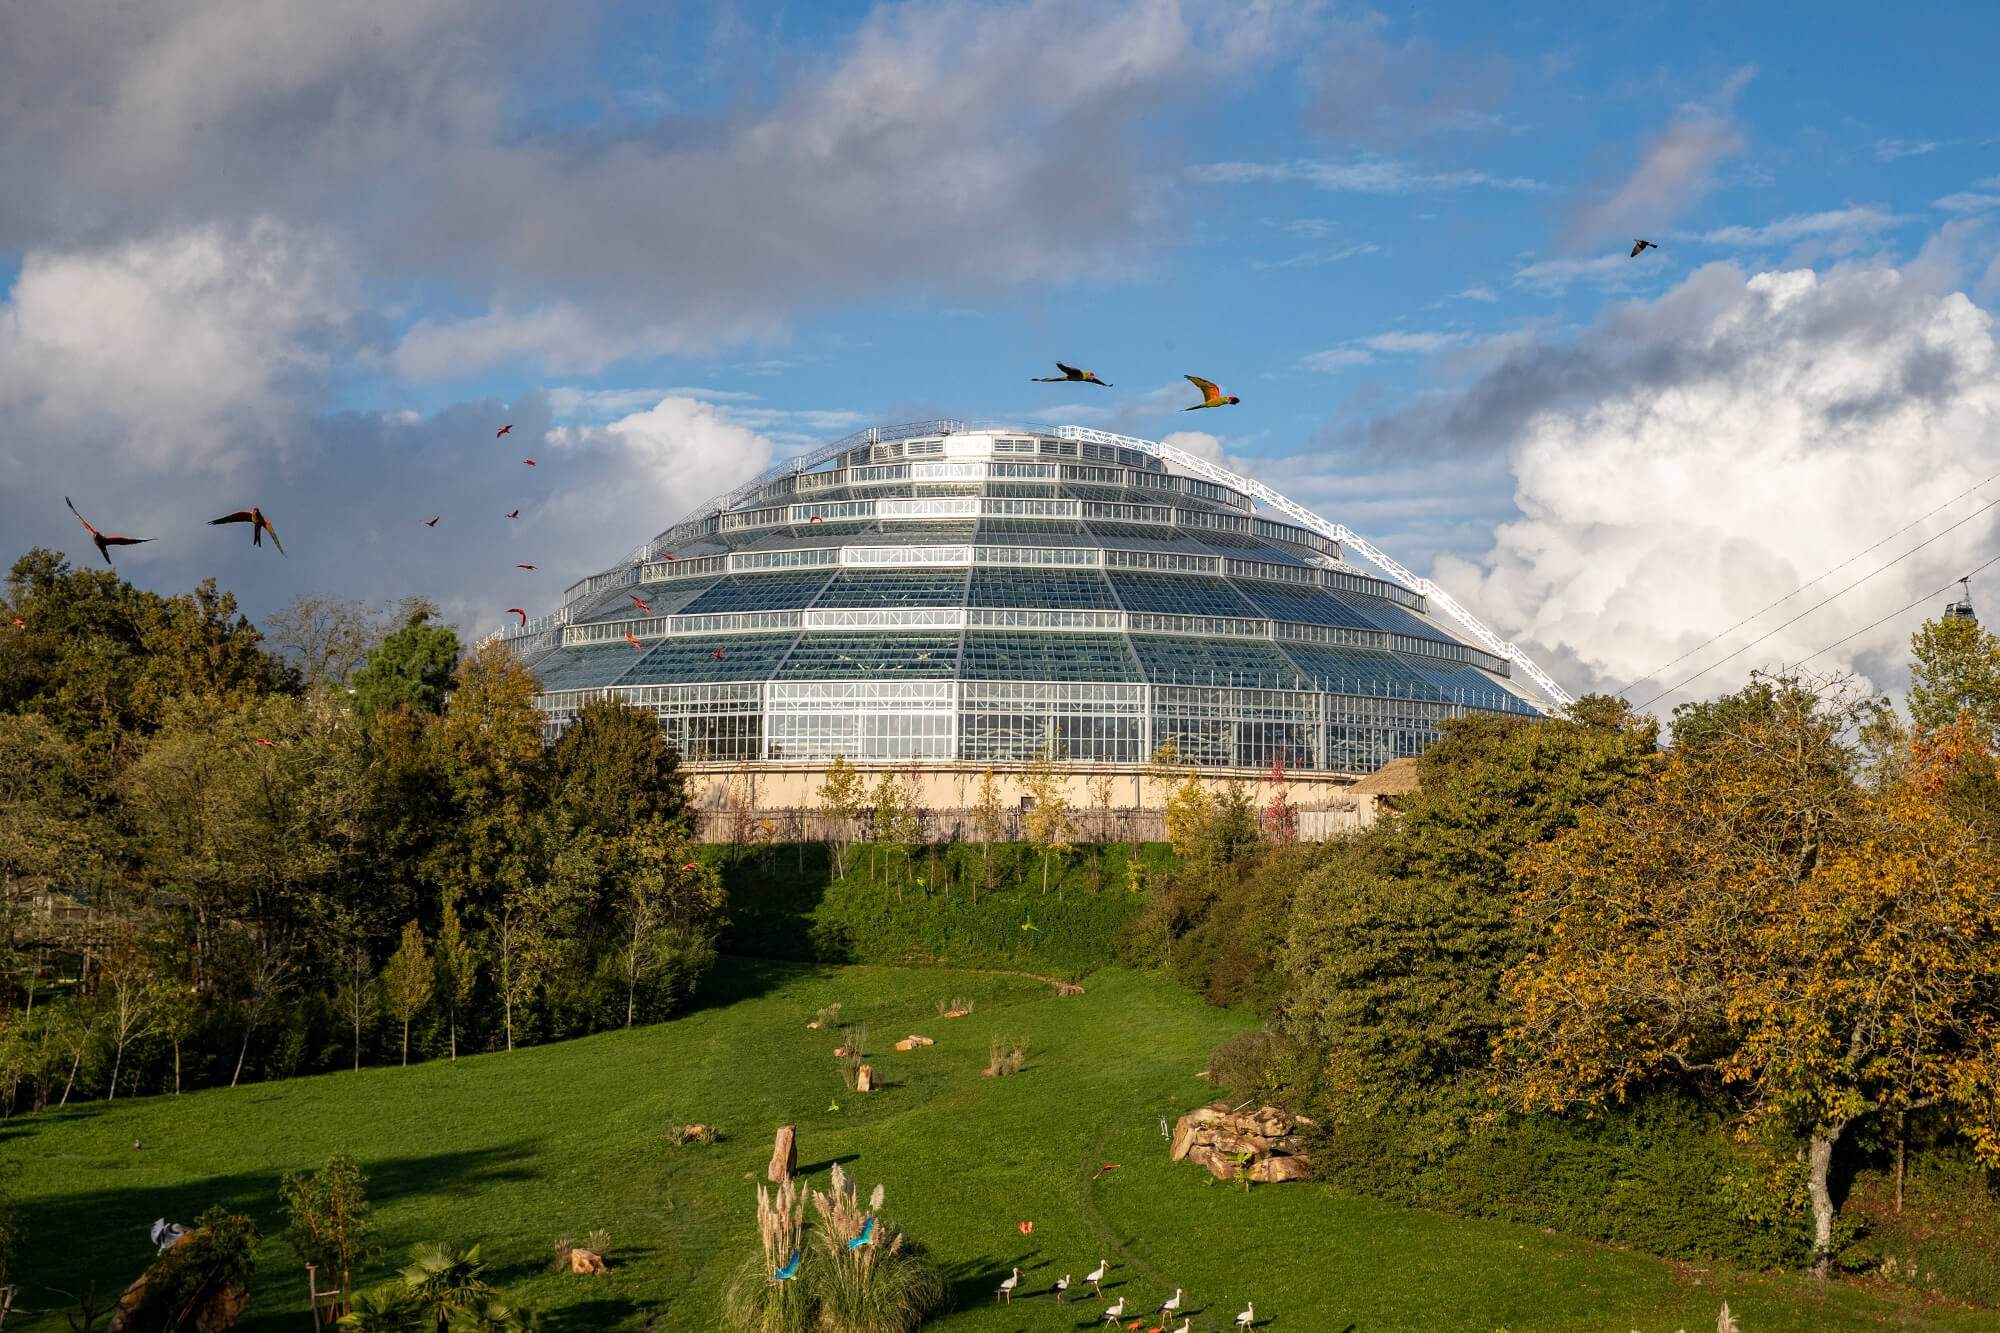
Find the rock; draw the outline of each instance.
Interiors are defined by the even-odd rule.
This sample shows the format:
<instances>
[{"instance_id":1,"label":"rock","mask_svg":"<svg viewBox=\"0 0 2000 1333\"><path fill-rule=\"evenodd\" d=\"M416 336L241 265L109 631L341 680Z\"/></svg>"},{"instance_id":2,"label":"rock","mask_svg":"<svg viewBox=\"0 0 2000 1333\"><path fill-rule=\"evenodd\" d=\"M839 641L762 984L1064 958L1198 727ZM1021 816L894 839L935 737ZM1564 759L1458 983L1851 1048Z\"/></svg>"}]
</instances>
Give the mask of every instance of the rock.
<instances>
[{"instance_id":1,"label":"rock","mask_svg":"<svg viewBox=\"0 0 2000 1333\"><path fill-rule=\"evenodd\" d=\"M572 1274L600 1274L607 1271L607 1265L602 1256L592 1251L581 1248L573 1248L570 1252L570 1270Z\"/></svg>"},{"instance_id":2,"label":"rock","mask_svg":"<svg viewBox=\"0 0 2000 1333\"><path fill-rule=\"evenodd\" d=\"M1188 1159L1196 1162L1204 1167L1218 1180L1229 1181L1234 1178L1234 1164L1214 1148L1204 1145L1197 1145L1188 1152Z\"/></svg>"},{"instance_id":3,"label":"rock","mask_svg":"<svg viewBox=\"0 0 2000 1333\"><path fill-rule=\"evenodd\" d=\"M867 1093L872 1091L874 1086L872 1065L862 1063L856 1071L856 1083L855 1090L859 1093Z\"/></svg>"},{"instance_id":4,"label":"rock","mask_svg":"<svg viewBox=\"0 0 2000 1333\"><path fill-rule=\"evenodd\" d=\"M943 1013L942 1018L947 1019L957 1019L967 1016L972 1011L964 1009L953 1009Z\"/></svg>"},{"instance_id":5,"label":"rock","mask_svg":"<svg viewBox=\"0 0 2000 1333\"><path fill-rule=\"evenodd\" d=\"M906 1051L922 1047L927 1047L935 1044L934 1039L918 1034L911 1034L896 1043L896 1049Z\"/></svg>"},{"instance_id":6,"label":"rock","mask_svg":"<svg viewBox=\"0 0 2000 1333\"><path fill-rule=\"evenodd\" d=\"M1271 1156L1255 1163L1250 1168L1249 1177L1253 1182L1268 1183L1309 1179L1311 1168L1309 1160L1298 1156Z\"/></svg>"},{"instance_id":7,"label":"rock","mask_svg":"<svg viewBox=\"0 0 2000 1333\"><path fill-rule=\"evenodd\" d=\"M1170 1160L1178 1162L1185 1159L1193 1146L1196 1127L1189 1115L1183 1114L1176 1122L1171 1143Z\"/></svg>"},{"instance_id":8,"label":"rock","mask_svg":"<svg viewBox=\"0 0 2000 1333\"><path fill-rule=\"evenodd\" d=\"M771 1182L780 1184L789 1179L796 1173L797 1165L796 1132L795 1126L787 1124L780 1127L776 1132L773 1151L767 1171L767 1179Z\"/></svg>"}]
</instances>

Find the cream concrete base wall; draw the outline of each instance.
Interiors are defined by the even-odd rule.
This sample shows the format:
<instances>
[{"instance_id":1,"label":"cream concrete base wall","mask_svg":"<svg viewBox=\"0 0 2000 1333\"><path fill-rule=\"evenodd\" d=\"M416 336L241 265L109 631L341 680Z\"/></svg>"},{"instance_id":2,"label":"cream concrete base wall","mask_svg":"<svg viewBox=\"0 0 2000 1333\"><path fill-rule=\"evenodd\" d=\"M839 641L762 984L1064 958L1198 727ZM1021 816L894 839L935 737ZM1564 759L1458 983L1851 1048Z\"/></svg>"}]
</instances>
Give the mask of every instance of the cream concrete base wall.
<instances>
[{"instance_id":1,"label":"cream concrete base wall","mask_svg":"<svg viewBox=\"0 0 2000 1333\"><path fill-rule=\"evenodd\" d=\"M828 766L823 762L766 762L749 765L687 764L691 798L698 810L717 813L746 808L752 811L816 809ZM1185 768L1167 777L1149 766L1102 765L1076 769L1065 775L1065 790L1072 812L1081 813L1106 806L1115 810L1162 810L1169 790L1185 778ZM929 810L967 810L976 805L984 764L930 762L918 766L860 763L854 765L871 787L884 772L915 780L918 805ZM1358 778L1349 774L1287 772L1285 784L1290 802L1302 808L1373 806L1371 801L1345 793ZM1261 807L1274 793L1267 769L1199 769L1198 777L1213 790L1234 782L1242 786L1253 804ZM993 765L1003 805L1017 811L1025 794L1024 766Z\"/></svg>"}]
</instances>

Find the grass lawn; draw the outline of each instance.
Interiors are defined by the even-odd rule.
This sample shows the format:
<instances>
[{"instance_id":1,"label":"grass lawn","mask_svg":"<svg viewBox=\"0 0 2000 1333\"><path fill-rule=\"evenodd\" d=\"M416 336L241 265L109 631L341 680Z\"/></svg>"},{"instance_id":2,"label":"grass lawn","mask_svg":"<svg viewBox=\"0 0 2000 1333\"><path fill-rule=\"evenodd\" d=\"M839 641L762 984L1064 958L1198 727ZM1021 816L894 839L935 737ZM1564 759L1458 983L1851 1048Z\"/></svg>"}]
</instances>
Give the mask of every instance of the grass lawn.
<instances>
[{"instance_id":1,"label":"grass lawn","mask_svg":"<svg viewBox=\"0 0 2000 1333\"><path fill-rule=\"evenodd\" d=\"M731 992L674 1023L512 1053L77 1108L7 1123L0 1144L32 1233L15 1271L31 1311L59 1303L50 1288L115 1290L145 1265L154 1217L188 1220L214 1202L252 1213L267 1232L246 1329L306 1328L303 1272L276 1234L278 1177L348 1147L365 1163L386 1252L367 1277L385 1276L413 1241L481 1242L502 1286L548 1311L550 1328L716 1330L722 1281L754 1243L753 1198L777 1123L797 1123L801 1167L820 1180L837 1160L867 1189L887 1184L887 1214L933 1250L955 1291L958 1309L935 1326L966 1333L1097 1327L1097 1307L1036 1297L995 1308L993 1286L1017 1263L1027 1292L1111 1259L1109 1294L1148 1312L1180 1284L1198 1329L1225 1328L1247 1298L1279 1333L1414 1329L1709 1329L1725 1296L1748 1333L1837 1328L1996 1329L2000 1319L1840 1284L1689 1268L1514 1226L1415 1213L1301 1184L1235 1191L1167 1158L1157 1119L1205 1101L1204 1053L1247 1020L1210 1008L1158 978L1114 970L1092 976L1086 996L1060 999L1032 980L919 968L814 967L723 961ZM838 1000L869 1028L872 1062L889 1087L866 1097L843 1092L831 1055L836 1037L804 1027L816 1006ZM610 1230L614 1272L595 1278L552 1275L546 1266L555 1234ZM1029 1069L1008 1079L978 1077L993 1035L1029 1041ZM691 1119L718 1125L728 1138L714 1147L668 1148L662 1126ZM940 1022L933 1001L957 994L977 1000L972 1017ZM912 1030L938 1038L937 1047L899 1055L890 1044ZM65 1328L60 1313L22 1320L22 1328ZM1104 1161L1122 1165L1093 1184L1090 1173Z\"/></svg>"}]
</instances>

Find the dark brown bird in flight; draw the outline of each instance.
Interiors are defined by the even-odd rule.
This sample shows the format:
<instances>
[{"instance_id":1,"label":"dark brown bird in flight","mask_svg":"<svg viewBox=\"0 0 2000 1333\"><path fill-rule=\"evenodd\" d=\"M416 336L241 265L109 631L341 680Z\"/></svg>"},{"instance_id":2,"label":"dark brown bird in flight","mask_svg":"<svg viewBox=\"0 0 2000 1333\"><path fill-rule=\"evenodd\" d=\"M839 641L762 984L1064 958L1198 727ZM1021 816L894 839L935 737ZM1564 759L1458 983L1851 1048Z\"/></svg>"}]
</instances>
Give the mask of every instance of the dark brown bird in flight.
<instances>
[{"instance_id":1,"label":"dark brown bird in flight","mask_svg":"<svg viewBox=\"0 0 2000 1333\"><path fill-rule=\"evenodd\" d=\"M634 648L643 650L643 646L639 640L631 633L627 632L624 637Z\"/></svg>"},{"instance_id":2,"label":"dark brown bird in flight","mask_svg":"<svg viewBox=\"0 0 2000 1333\"><path fill-rule=\"evenodd\" d=\"M519 513L518 507L505 516L509 519L518 519Z\"/></svg>"},{"instance_id":3,"label":"dark brown bird in flight","mask_svg":"<svg viewBox=\"0 0 2000 1333\"><path fill-rule=\"evenodd\" d=\"M261 546L261 536L268 532L280 554L285 554L275 529L258 507L254 506L209 521L210 526L242 522L252 524L253 546Z\"/></svg>"},{"instance_id":4,"label":"dark brown bird in flight","mask_svg":"<svg viewBox=\"0 0 2000 1333\"><path fill-rule=\"evenodd\" d=\"M1032 382L1048 382L1067 383L1071 382L1095 384L1104 387L1113 387L1098 377L1095 373L1057 362L1057 368L1064 373L1055 377L1033 377Z\"/></svg>"},{"instance_id":5,"label":"dark brown bird in flight","mask_svg":"<svg viewBox=\"0 0 2000 1333\"><path fill-rule=\"evenodd\" d=\"M65 496L65 503L90 534L92 542L106 560L108 565L112 564L108 548L114 545L129 545L140 544L154 540L111 535L101 533L84 518L69 499Z\"/></svg>"},{"instance_id":6,"label":"dark brown bird in flight","mask_svg":"<svg viewBox=\"0 0 2000 1333\"><path fill-rule=\"evenodd\" d=\"M1203 393L1204 401L1182 410L1197 410L1237 404L1241 400L1235 395L1222 395L1217 385L1210 381L1190 374L1183 376Z\"/></svg>"},{"instance_id":7,"label":"dark brown bird in flight","mask_svg":"<svg viewBox=\"0 0 2000 1333\"><path fill-rule=\"evenodd\" d=\"M537 566L533 564L521 564L517 563L516 568L519 569L532 571L537 569Z\"/></svg>"},{"instance_id":8,"label":"dark brown bird in flight","mask_svg":"<svg viewBox=\"0 0 2000 1333\"><path fill-rule=\"evenodd\" d=\"M511 432L513 428L512 423L508 423L496 431L496 438L502 437Z\"/></svg>"},{"instance_id":9,"label":"dark brown bird in flight","mask_svg":"<svg viewBox=\"0 0 2000 1333\"><path fill-rule=\"evenodd\" d=\"M627 594L635 604L646 616L650 617L653 613L652 609L648 603L640 598L635 594Z\"/></svg>"},{"instance_id":10,"label":"dark brown bird in flight","mask_svg":"<svg viewBox=\"0 0 2000 1333\"><path fill-rule=\"evenodd\" d=\"M1629 257L1637 257L1645 250L1651 248L1659 248L1656 243L1643 239L1635 239Z\"/></svg>"},{"instance_id":11,"label":"dark brown bird in flight","mask_svg":"<svg viewBox=\"0 0 2000 1333\"><path fill-rule=\"evenodd\" d=\"M528 618L525 608L508 608L509 613L516 614L520 619L520 626L525 628Z\"/></svg>"},{"instance_id":12,"label":"dark brown bird in flight","mask_svg":"<svg viewBox=\"0 0 2000 1333\"><path fill-rule=\"evenodd\" d=\"M440 520L441 515L435 515L430 519L425 521L424 526L434 528Z\"/></svg>"}]
</instances>

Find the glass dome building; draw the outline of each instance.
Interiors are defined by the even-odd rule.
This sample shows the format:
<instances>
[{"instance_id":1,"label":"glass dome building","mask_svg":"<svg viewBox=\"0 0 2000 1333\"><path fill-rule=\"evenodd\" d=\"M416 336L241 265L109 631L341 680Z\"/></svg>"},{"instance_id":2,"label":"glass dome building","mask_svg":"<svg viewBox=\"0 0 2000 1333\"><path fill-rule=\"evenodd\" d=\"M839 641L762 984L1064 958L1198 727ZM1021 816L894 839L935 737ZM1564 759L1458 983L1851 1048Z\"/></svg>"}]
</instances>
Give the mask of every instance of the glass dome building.
<instances>
[{"instance_id":1,"label":"glass dome building","mask_svg":"<svg viewBox=\"0 0 2000 1333\"><path fill-rule=\"evenodd\" d=\"M557 735L587 700L610 695L655 712L688 761L736 765L848 759L923 766L1025 763L1044 750L1070 765L1141 765L1170 742L1180 762L1221 769L1364 773L1429 745L1443 720L1473 710L1537 716L1569 698L1530 662L1442 593L1354 535L1252 481L1166 445L1075 427L1027 427L933 421L865 430L785 463L667 529L617 566L570 586L562 608L505 636L540 678L548 733Z\"/></svg>"}]
</instances>

